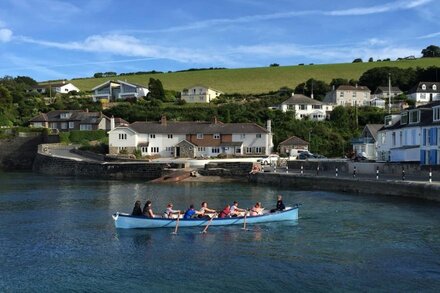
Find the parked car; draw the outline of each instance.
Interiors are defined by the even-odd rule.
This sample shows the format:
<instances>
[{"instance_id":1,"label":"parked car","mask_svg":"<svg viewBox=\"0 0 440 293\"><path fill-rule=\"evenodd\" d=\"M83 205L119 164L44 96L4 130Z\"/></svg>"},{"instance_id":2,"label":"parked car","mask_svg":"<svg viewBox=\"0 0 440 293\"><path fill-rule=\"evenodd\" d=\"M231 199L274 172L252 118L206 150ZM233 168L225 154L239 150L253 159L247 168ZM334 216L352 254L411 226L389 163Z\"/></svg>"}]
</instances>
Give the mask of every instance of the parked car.
<instances>
[{"instance_id":1,"label":"parked car","mask_svg":"<svg viewBox=\"0 0 440 293\"><path fill-rule=\"evenodd\" d=\"M302 160L308 159L310 158L314 158L314 155L308 151L304 151L300 153L299 153L297 157L297 159Z\"/></svg>"},{"instance_id":2,"label":"parked car","mask_svg":"<svg viewBox=\"0 0 440 293\"><path fill-rule=\"evenodd\" d=\"M276 164L279 159L280 159L279 155L275 154L272 154L268 156L257 160L257 162L261 163L263 165Z\"/></svg>"}]
</instances>

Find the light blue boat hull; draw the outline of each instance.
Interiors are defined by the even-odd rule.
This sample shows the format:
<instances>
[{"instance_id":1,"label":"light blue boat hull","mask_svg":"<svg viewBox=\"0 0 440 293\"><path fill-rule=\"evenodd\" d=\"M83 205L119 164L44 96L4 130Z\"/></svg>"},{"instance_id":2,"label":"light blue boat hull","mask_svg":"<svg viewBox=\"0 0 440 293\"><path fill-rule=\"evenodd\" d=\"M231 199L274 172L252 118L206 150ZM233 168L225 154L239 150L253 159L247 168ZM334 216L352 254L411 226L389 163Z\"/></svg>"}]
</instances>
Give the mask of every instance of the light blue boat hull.
<instances>
[{"instance_id":1,"label":"light blue boat hull","mask_svg":"<svg viewBox=\"0 0 440 293\"><path fill-rule=\"evenodd\" d=\"M287 221L298 220L298 206L293 207L287 207L284 211L280 211L272 213L266 213L262 215L256 216L241 217L225 218L216 218L212 219L210 226L241 225L243 225L246 219L246 224L252 224L272 222ZM118 212L112 216L115 222L115 227L123 229L144 228L175 228L178 219L155 218L149 218L141 216L132 216L128 214ZM179 219L179 227L188 227L205 226L209 223L210 219Z\"/></svg>"}]
</instances>

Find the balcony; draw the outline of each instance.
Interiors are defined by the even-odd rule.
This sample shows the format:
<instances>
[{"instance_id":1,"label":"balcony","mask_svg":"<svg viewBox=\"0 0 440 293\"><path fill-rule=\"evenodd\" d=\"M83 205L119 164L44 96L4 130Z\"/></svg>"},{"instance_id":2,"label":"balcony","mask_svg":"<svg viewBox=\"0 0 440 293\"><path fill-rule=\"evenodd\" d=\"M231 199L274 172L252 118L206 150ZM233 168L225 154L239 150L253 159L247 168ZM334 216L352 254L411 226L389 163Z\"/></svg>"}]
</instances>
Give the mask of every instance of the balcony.
<instances>
[{"instance_id":1,"label":"balcony","mask_svg":"<svg viewBox=\"0 0 440 293\"><path fill-rule=\"evenodd\" d=\"M373 138L369 137L362 137L358 138L354 138L351 140L351 144L374 144L375 142Z\"/></svg>"}]
</instances>

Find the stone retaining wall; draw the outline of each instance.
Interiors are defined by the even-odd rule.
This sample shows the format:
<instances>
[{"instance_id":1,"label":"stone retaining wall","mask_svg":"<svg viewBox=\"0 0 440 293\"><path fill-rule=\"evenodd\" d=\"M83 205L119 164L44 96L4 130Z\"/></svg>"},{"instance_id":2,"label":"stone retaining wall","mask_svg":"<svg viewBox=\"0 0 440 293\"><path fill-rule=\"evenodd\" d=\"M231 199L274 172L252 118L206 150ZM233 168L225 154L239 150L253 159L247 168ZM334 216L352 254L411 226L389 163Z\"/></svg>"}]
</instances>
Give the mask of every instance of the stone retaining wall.
<instances>
[{"instance_id":1,"label":"stone retaining wall","mask_svg":"<svg viewBox=\"0 0 440 293\"><path fill-rule=\"evenodd\" d=\"M251 162L212 162L205 165L204 169L198 169L198 173L204 176L211 176L232 177L242 177L247 176L252 169L253 163Z\"/></svg>"},{"instance_id":2,"label":"stone retaining wall","mask_svg":"<svg viewBox=\"0 0 440 293\"><path fill-rule=\"evenodd\" d=\"M142 163L122 163L114 162L98 163L68 159L56 157L42 153L38 153L34 161L33 170L36 172L48 175L65 176L79 176L97 178L115 178L119 179L126 178L134 178L150 180L158 178L163 175L166 164L150 163L140 162Z\"/></svg>"},{"instance_id":3,"label":"stone retaining wall","mask_svg":"<svg viewBox=\"0 0 440 293\"><path fill-rule=\"evenodd\" d=\"M32 170L33 162L37 153L38 145L43 142L42 136L38 134L32 133L32 135L26 136L17 136L12 138L4 139L0 139L0 169L7 170Z\"/></svg>"},{"instance_id":4,"label":"stone retaining wall","mask_svg":"<svg viewBox=\"0 0 440 293\"><path fill-rule=\"evenodd\" d=\"M420 183L422 182L395 181L391 180L385 181L363 180L344 178L320 177L295 174L265 173L258 173L253 175L249 175L249 181L258 184L267 184L273 186L290 187L302 190L320 190L370 194L406 197L440 201L440 184Z\"/></svg>"}]
</instances>

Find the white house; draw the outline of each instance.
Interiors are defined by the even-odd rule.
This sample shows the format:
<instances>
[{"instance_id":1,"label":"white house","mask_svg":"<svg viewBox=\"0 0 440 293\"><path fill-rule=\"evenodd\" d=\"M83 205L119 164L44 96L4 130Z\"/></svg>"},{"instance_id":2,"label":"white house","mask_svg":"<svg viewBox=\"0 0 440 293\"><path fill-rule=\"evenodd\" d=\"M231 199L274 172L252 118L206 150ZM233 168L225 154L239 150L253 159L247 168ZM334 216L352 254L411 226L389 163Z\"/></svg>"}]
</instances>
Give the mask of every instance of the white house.
<instances>
[{"instance_id":1,"label":"white house","mask_svg":"<svg viewBox=\"0 0 440 293\"><path fill-rule=\"evenodd\" d=\"M284 112L292 111L295 115L295 119L303 119L307 118L311 120L320 121L325 120L333 109L333 105L322 102L300 94L293 94L290 98L286 100L276 107L271 107L271 109L276 108Z\"/></svg>"},{"instance_id":2,"label":"white house","mask_svg":"<svg viewBox=\"0 0 440 293\"><path fill-rule=\"evenodd\" d=\"M361 86L341 85L337 87L339 88L334 89L326 94L325 98L324 98L323 102L333 104L345 106L366 106L370 105L370 89L365 86Z\"/></svg>"},{"instance_id":3,"label":"white house","mask_svg":"<svg viewBox=\"0 0 440 293\"><path fill-rule=\"evenodd\" d=\"M30 91L36 91L43 94L49 94L54 95L58 93L68 93L72 91L80 92L80 89L71 83L67 83L66 81L62 81L62 82L53 83L41 84L38 85L33 87Z\"/></svg>"},{"instance_id":4,"label":"white house","mask_svg":"<svg viewBox=\"0 0 440 293\"><path fill-rule=\"evenodd\" d=\"M352 139L353 150L355 154L365 154L368 160L376 160L376 144L378 131L385 125L381 124L367 124L364 128L360 137L358 138Z\"/></svg>"},{"instance_id":5,"label":"white house","mask_svg":"<svg viewBox=\"0 0 440 293\"><path fill-rule=\"evenodd\" d=\"M215 99L222 94L223 94L223 92L201 85L197 85L191 87L187 89L183 89L181 93L181 99L186 101L188 103L208 103Z\"/></svg>"},{"instance_id":6,"label":"white house","mask_svg":"<svg viewBox=\"0 0 440 293\"><path fill-rule=\"evenodd\" d=\"M409 92L408 95L410 99L416 102L416 105L420 105L429 103L435 101L440 100L440 82L420 82L412 88Z\"/></svg>"},{"instance_id":7,"label":"white house","mask_svg":"<svg viewBox=\"0 0 440 293\"><path fill-rule=\"evenodd\" d=\"M439 137L440 127L440 100L432 103L410 109L406 109L398 115L392 115L385 117L385 126L378 132L377 149L377 161L403 162L417 162L423 165L436 165L440 164L439 157L440 159L440 141Z\"/></svg>"},{"instance_id":8,"label":"white house","mask_svg":"<svg viewBox=\"0 0 440 293\"><path fill-rule=\"evenodd\" d=\"M376 97L370 100L370 106L376 107L379 108L385 108L385 103L386 103L384 99L377 97Z\"/></svg>"},{"instance_id":9,"label":"white house","mask_svg":"<svg viewBox=\"0 0 440 293\"><path fill-rule=\"evenodd\" d=\"M111 101L128 99L133 98L138 99L136 98L144 97L148 95L149 91L147 86L140 85L119 80L115 81L109 80L93 88L92 90L94 93L92 97L94 101L102 100Z\"/></svg>"},{"instance_id":10,"label":"white house","mask_svg":"<svg viewBox=\"0 0 440 293\"><path fill-rule=\"evenodd\" d=\"M243 156L269 155L272 151L273 146L272 139L271 124L269 119L266 129L254 123L222 123L215 118L210 122L180 122L168 121L164 115L160 122L136 122L124 127L117 127L109 132L109 154L117 154L124 150L128 153L132 153L136 150L140 150L143 156L178 157L191 158L205 156L217 156L221 154Z\"/></svg>"}]
</instances>

